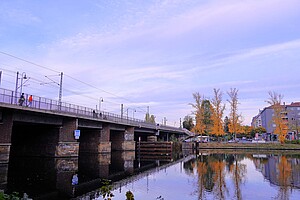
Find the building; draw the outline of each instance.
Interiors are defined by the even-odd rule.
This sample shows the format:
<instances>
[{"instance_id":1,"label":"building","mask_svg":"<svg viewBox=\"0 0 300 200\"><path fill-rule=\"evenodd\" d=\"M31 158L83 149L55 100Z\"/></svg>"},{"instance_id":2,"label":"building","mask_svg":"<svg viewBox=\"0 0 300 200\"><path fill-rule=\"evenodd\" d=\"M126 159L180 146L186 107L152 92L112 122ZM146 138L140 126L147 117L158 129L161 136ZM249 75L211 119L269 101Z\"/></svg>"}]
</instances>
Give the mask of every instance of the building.
<instances>
[{"instance_id":1,"label":"building","mask_svg":"<svg viewBox=\"0 0 300 200\"><path fill-rule=\"evenodd\" d=\"M288 124L289 132L289 136L293 137L295 133L298 133L300 129L300 102L293 102L289 105L286 105L285 102L282 106L282 118L286 120ZM268 134L269 133L273 133L276 127L276 125L274 124L272 119L274 115L274 111L272 107L270 105L269 107L265 107L263 110L259 111L259 113L257 116L253 117L251 125L255 128L260 127L260 126L265 128Z\"/></svg>"},{"instance_id":2,"label":"building","mask_svg":"<svg viewBox=\"0 0 300 200\"><path fill-rule=\"evenodd\" d=\"M260 113L261 115L261 110L259 110L259 114L252 118L251 126L254 128L257 128L262 126L261 120L261 116Z\"/></svg>"}]
</instances>

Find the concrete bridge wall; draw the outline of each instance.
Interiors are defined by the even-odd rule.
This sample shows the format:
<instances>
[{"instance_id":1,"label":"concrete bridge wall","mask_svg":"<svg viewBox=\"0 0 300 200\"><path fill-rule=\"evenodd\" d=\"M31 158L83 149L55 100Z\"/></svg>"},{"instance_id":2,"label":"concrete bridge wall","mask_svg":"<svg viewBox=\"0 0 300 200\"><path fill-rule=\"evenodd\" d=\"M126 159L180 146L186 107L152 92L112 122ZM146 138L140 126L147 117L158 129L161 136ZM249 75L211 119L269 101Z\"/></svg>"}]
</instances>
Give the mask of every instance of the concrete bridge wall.
<instances>
[{"instance_id":1,"label":"concrete bridge wall","mask_svg":"<svg viewBox=\"0 0 300 200\"><path fill-rule=\"evenodd\" d=\"M80 153L109 153L113 150L134 151L136 142L140 138L145 142L149 136L154 136L158 133L157 126L153 128L142 127L141 125L137 126L110 121L101 118L85 117L44 110L40 110L12 105L5 106L0 103L0 163L7 163L9 160L9 155L16 156L37 156L62 157L78 157ZM78 140L74 136L74 130L80 130L80 136ZM168 132L165 128L159 131L167 133Z\"/></svg>"}]
</instances>

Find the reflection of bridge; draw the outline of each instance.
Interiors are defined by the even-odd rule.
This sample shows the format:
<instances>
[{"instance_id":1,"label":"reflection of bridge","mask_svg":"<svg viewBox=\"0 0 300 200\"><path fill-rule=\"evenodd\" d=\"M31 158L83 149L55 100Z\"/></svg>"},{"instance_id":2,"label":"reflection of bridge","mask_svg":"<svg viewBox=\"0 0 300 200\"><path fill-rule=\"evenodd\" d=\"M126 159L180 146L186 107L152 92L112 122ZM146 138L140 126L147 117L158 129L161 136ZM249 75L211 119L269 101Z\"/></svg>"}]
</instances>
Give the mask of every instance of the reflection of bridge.
<instances>
[{"instance_id":1,"label":"reflection of bridge","mask_svg":"<svg viewBox=\"0 0 300 200\"><path fill-rule=\"evenodd\" d=\"M149 137L157 137L161 140L168 140L169 136L172 134L178 137L189 134L185 129L178 128L151 123L141 120L122 116L106 112L95 112L93 109L71 104L36 96L34 96L31 105L27 101L29 95L25 94L25 100L22 107L18 105L18 100L14 92L6 89L0 89L0 161L4 162L8 162L9 154L14 155L27 155L42 156L61 157L78 156L79 152L98 153L109 152L112 150L135 150L135 140L147 141ZM79 138L74 134L80 134Z\"/></svg>"},{"instance_id":2,"label":"reflection of bridge","mask_svg":"<svg viewBox=\"0 0 300 200\"><path fill-rule=\"evenodd\" d=\"M190 156L185 157L176 161L168 163L164 162L165 163L160 163L158 159L156 163L154 163L154 162L139 169L134 169L134 174L124 179L117 181L112 184L113 186L113 190L115 190L124 186L131 184L152 174L157 173L162 170L164 170L173 165L178 164L176 163L186 162L194 158L195 157L194 155L190 155ZM96 198L101 196L100 194L100 190L96 190L89 192L86 194L78 197L75 199L85 199L88 197L92 197ZM89 183L88 187L92 188L96 188L95 185L99 188L101 181L99 178L97 181L89 182Z\"/></svg>"}]
</instances>

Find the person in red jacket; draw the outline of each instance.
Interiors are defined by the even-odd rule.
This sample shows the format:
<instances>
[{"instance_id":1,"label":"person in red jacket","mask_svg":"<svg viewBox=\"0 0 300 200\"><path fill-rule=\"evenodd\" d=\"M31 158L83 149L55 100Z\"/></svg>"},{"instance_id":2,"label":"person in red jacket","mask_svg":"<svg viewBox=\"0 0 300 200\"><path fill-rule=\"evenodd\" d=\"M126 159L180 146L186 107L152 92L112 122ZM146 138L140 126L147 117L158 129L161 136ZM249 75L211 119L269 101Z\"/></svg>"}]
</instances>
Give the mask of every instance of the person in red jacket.
<instances>
[{"instance_id":1,"label":"person in red jacket","mask_svg":"<svg viewBox=\"0 0 300 200\"><path fill-rule=\"evenodd\" d=\"M33 96L31 94L28 99L28 107L31 107L32 106Z\"/></svg>"}]
</instances>

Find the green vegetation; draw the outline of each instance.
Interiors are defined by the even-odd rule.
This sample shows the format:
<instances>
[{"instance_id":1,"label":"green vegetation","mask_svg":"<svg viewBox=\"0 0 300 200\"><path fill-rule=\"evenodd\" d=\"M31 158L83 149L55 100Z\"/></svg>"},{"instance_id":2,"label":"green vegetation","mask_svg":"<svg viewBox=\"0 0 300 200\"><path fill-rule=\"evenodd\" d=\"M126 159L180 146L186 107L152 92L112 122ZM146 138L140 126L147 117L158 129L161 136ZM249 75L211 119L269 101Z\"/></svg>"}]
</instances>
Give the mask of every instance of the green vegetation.
<instances>
[{"instance_id":1,"label":"green vegetation","mask_svg":"<svg viewBox=\"0 0 300 200\"><path fill-rule=\"evenodd\" d=\"M32 200L32 199L27 197L29 196L25 193L24 193L22 198L21 196L18 192L14 192L10 194L5 194L4 191L0 191L0 200Z\"/></svg>"},{"instance_id":2,"label":"green vegetation","mask_svg":"<svg viewBox=\"0 0 300 200\"><path fill-rule=\"evenodd\" d=\"M300 140L296 140L288 141L290 140L285 140L285 144L300 144Z\"/></svg>"}]
</instances>

